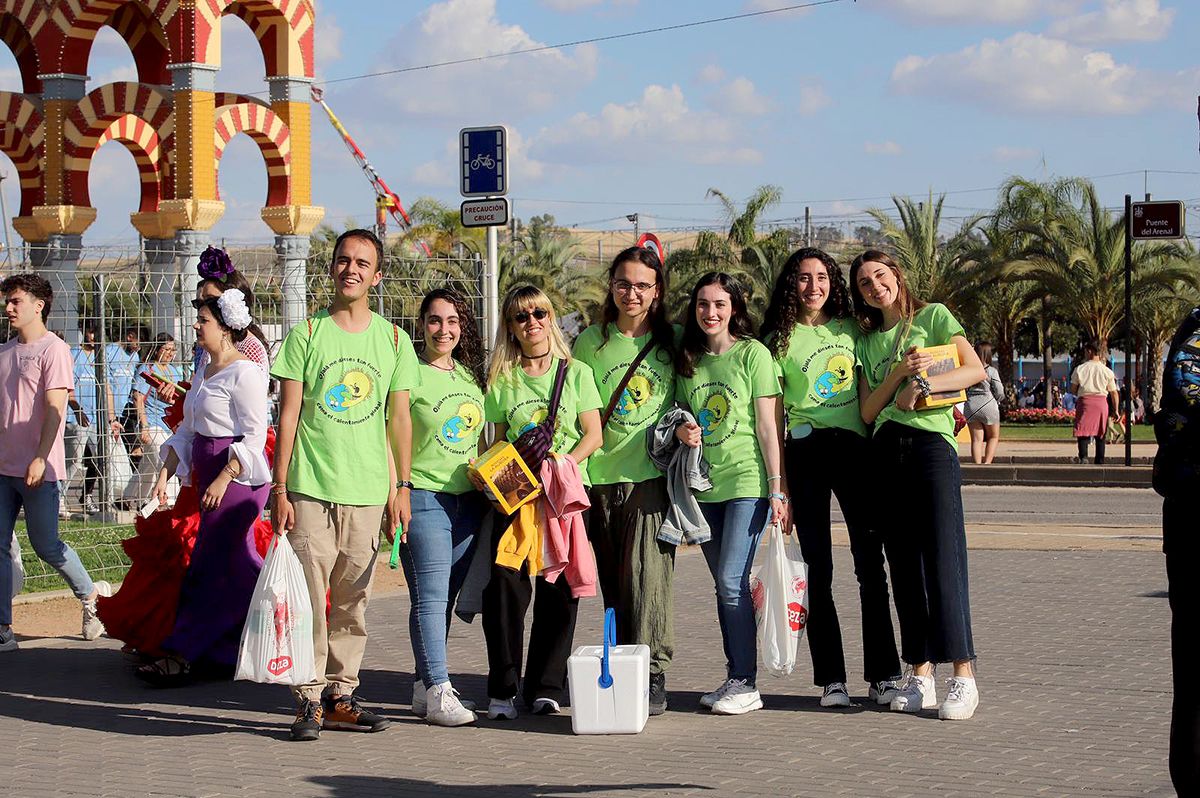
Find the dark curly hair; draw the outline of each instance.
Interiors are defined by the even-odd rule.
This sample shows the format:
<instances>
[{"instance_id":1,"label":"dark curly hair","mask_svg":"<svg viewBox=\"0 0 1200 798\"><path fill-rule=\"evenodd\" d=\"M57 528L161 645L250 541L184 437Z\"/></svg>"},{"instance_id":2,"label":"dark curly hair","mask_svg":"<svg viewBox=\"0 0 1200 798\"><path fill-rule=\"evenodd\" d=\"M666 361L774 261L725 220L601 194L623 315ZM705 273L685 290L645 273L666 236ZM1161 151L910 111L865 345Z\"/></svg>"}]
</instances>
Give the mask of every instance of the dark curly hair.
<instances>
[{"instance_id":1,"label":"dark curly hair","mask_svg":"<svg viewBox=\"0 0 1200 798\"><path fill-rule=\"evenodd\" d=\"M197 310L206 309L209 311L213 318L223 330L229 333L231 339L235 344L240 343L245 340L250 331L249 327L242 329L233 329L227 324L225 320L219 304L219 298L210 298L197 302L195 306Z\"/></svg>"},{"instance_id":2,"label":"dark curly hair","mask_svg":"<svg viewBox=\"0 0 1200 798\"><path fill-rule=\"evenodd\" d=\"M202 277L197 283L197 291L201 289L207 284L213 286L222 292L232 289L241 290L247 306L253 311L256 306L254 291L249 281L243 273L234 268L225 275L224 279ZM247 329L249 333L258 338L265 351L270 351L270 347L264 334L257 322L253 321ZM197 300L192 303L194 308L199 308L202 300Z\"/></svg>"},{"instance_id":3,"label":"dark curly hair","mask_svg":"<svg viewBox=\"0 0 1200 798\"><path fill-rule=\"evenodd\" d=\"M480 389L485 391L487 383L485 371L485 356L483 343L474 314L469 303L461 293L451 288L437 288L427 293L423 299L417 317L423 321L433 301L440 299L453 305L458 313L460 330L460 338L452 353L453 357L466 367Z\"/></svg>"},{"instance_id":4,"label":"dark curly hair","mask_svg":"<svg viewBox=\"0 0 1200 798\"><path fill-rule=\"evenodd\" d=\"M754 326L748 311L743 286L732 276L723 272L709 272L701 277L692 290L686 315L681 343L676 359L676 373L685 377L694 376L696 364L707 350L707 336L701 328L696 318L699 290L710 285L718 285L729 294L732 314L729 323L729 331L732 337L740 340L754 337Z\"/></svg>"},{"instance_id":5,"label":"dark curly hair","mask_svg":"<svg viewBox=\"0 0 1200 798\"><path fill-rule=\"evenodd\" d=\"M602 340L601 348L609 342L609 326L617 321L619 314L613 295L615 290L610 286L617 270L621 264L630 261L642 264L655 272L658 295L649 308L648 315L652 341L656 350L656 356L668 363L675 358L675 336L674 329L668 318L665 303L669 287L666 272L657 254L650 249L634 246L618 252L608 269L609 290L602 310L600 323Z\"/></svg>"},{"instance_id":6,"label":"dark curly hair","mask_svg":"<svg viewBox=\"0 0 1200 798\"><path fill-rule=\"evenodd\" d=\"M791 333L800 316L803 305L798 286L799 269L803 260L816 259L825 266L829 281L830 290L822 310L832 318L849 318L852 314L851 298L843 274L832 256L818 248L804 247L794 252L785 263L776 281L759 336L777 359L786 353Z\"/></svg>"}]
</instances>

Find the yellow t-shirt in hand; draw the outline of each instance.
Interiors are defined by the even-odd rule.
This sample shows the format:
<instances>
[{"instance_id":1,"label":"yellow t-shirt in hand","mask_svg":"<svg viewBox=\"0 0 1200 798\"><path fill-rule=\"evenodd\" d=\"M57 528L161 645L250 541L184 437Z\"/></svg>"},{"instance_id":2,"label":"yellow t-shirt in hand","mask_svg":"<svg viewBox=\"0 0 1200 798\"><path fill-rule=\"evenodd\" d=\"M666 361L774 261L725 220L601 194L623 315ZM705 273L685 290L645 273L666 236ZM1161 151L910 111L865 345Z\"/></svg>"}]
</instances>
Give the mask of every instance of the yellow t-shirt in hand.
<instances>
[{"instance_id":1,"label":"yellow t-shirt in hand","mask_svg":"<svg viewBox=\"0 0 1200 798\"><path fill-rule=\"evenodd\" d=\"M1071 383L1073 387L1077 386L1076 396L1105 395L1117 391L1117 386L1114 372L1101 361L1090 360L1077 367L1072 375Z\"/></svg>"}]
</instances>

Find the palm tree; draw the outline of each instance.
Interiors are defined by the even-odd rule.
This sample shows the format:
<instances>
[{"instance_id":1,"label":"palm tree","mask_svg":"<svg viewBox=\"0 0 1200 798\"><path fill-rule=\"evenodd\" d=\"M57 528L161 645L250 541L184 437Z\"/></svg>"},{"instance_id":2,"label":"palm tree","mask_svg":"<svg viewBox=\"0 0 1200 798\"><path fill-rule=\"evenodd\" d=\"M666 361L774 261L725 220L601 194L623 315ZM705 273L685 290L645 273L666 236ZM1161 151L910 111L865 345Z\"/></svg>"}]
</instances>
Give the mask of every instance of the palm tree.
<instances>
[{"instance_id":1,"label":"palm tree","mask_svg":"<svg viewBox=\"0 0 1200 798\"><path fill-rule=\"evenodd\" d=\"M917 297L925 301L942 303L958 316L965 316L970 309L980 288L979 281L969 273L974 266L972 256L979 244L972 234L984 216L973 215L966 218L957 231L948 238L943 237L940 232L944 194L934 200L931 193L928 202L917 202L907 197L892 196L899 219L899 224L884 210L877 208L868 209L868 213L877 223L889 241L910 288Z\"/></svg>"},{"instance_id":2,"label":"palm tree","mask_svg":"<svg viewBox=\"0 0 1200 798\"><path fill-rule=\"evenodd\" d=\"M1139 297L1139 301L1134 305L1133 327L1137 337L1141 339L1147 353L1144 378L1146 389L1145 401L1148 414L1156 413L1160 407L1162 394L1163 362L1169 342L1181 320L1192 308L1200 304L1200 294L1195 285L1183 280L1171 286L1155 286Z\"/></svg>"},{"instance_id":3,"label":"palm tree","mask_svg":"<svg viewBox=\"0 0 1200 798\"><path fill-rule=\"evenodd\" d=\"M413 227L401 237L401 243L411 246L422 240L435 255L463 258L480 254L485 246L485 232L483 228L467 228L462 225L460 211L429 197L418 197L408 209Z\"/></svg>"},{"instance_id":4,"label":"palm tree","mask_svg":"<svg viewBox=\"0 0 1200 798\"><path fill-rule=\"evenodd\" d=\"M499 288L501 297L515 286L529 284L541 289L549 298L560 318L577 311L581 314L585 323L596 317L607 293L607 285L602 276L577 263L582 260L580 245L569 237L553 230L532 227L526 229L513 244L502 251L499 272Z\"/></svg>"}]
</instances>

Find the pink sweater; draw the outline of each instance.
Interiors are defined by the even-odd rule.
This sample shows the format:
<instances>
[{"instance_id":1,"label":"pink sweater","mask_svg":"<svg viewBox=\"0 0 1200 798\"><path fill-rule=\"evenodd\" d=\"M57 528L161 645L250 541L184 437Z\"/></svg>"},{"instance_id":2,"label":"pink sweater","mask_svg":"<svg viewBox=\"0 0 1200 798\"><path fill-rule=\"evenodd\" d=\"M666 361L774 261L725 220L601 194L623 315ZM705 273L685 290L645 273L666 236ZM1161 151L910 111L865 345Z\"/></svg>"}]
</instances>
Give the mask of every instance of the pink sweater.
<instances>
[{"instance_id":1,"label":"pink sweater","mask_svg":"<svg viewBox=\"0 0 1200 798\"><path fill-rule=\"evenodd\" d=\"M567 457L550 456L545 459L540 470L540 480L543 487L543 537L546 555L542 576L549 582L554 583L560 574L564 574L575 598L597 595L597 568L583 519L583 512L591 506L577 463Z\"/></svg>"}]
</instances>

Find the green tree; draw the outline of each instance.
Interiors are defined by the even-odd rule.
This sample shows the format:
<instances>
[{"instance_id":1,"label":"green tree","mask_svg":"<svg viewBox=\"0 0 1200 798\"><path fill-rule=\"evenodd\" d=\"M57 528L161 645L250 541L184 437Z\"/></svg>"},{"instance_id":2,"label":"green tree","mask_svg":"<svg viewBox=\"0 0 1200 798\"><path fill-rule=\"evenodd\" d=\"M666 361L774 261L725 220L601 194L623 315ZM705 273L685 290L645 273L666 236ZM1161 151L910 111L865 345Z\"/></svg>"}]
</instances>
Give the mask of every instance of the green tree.
<instances>
[{"instance_id":1,"label":"green tree","mask_svg":"<svg viewBox=\"0 0 1200 798\"><path fill-rule=\"evenodd\" d=\"M1186 281L1179 281L1170 286L1156 286L1146 291L1133 306L1133 327L1147 354L1143 378L1146 389L1145 401L1148 413L1156 413L1161 406L1162 390L1163 364L1169 342L1180 322L1189 311L1200 303L1200 292L1194 284ZM1187 266L1194 270L1198 264L1194 259Z\"/></svg>"},{"instance_id":2,"label":"green tree","mask_svg":"<svg viewBox=\"0 0 1200 798\"><path fill-rule=\"evenodd\" d=\"M601 275L588 269L577 242L549 226L530 227L519 236L514 244L502 250L498 277L501 297L517 285L528 284L540 289L548 296L559 317L575 312L581 313L585 322L596 318L607 293L607 284Z\"/></svg>"},{"instance_id":3,"label":"green tree","mask_svg":"<svg viewBox=\"0 0 1200 798\"><path fill-rule=\"evenodd\" d=\"M438 256L463 258L480 254L484 250L486 233L484 228L467 228L462 225L460 211L430 197L418 197L408 209L413 227L400 238L403 246L410 248L419 241L429 247L431 254Z\"/></svg>"}]
</instances>

